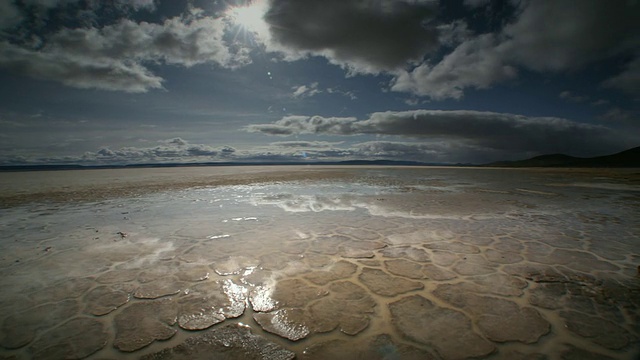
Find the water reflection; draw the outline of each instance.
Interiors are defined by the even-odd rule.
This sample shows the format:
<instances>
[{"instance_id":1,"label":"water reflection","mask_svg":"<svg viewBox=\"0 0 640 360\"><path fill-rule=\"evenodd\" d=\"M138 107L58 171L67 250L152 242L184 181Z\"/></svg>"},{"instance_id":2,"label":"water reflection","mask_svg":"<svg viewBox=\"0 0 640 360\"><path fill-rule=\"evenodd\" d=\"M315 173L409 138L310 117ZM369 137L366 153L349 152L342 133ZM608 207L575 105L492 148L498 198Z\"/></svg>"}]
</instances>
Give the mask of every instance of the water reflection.
<instances>
[{"instance_id":1,"label":"water reflection","mask_svg":"<svg viewBox=\"0 0 640 360\"><path fill-rule=\"evenodd\" d=\"M301 358L325 358L339 351L351 358L381 358L381 353L418 358L454 358L472 356L502 358L542 357L546 354L605 356L624 359L633 356L638 339L639 285L637 275L639 219L633 216L640 207L632 185L599 187L596 195L578 179L565 178L564 186L546 186L527 177L506 179L464 172L449 178L448 171L435 178L393 175L378 179L370 172L371 184L364 186L323 181L312 187L298 182L185 190L92 204L23 207L4 210L1 218L0 307L0 355L27 358L44 354L49 347L64 347L61 357L136 357L152 354L184 341L181 346L195 348L201 344L259 344L275 350L275 343L285 344ZM85 331L101 341L89 341L79 334ZM251 332L243 326L224 326L233 322L249 325ZM280 351L287 359L292 352Z\"/></svg>"}]
</instances>

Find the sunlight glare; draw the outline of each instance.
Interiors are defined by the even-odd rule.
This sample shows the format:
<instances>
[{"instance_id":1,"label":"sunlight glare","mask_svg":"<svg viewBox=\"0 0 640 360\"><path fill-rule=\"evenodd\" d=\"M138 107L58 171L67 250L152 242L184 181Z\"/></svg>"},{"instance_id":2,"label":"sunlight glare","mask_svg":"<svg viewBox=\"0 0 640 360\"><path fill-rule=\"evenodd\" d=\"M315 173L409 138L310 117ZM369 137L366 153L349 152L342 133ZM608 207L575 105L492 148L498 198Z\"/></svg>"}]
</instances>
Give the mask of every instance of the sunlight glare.
<instances>
[{"instance_id":1,"label":"sunlight glare","mask_svg":"<svg viewBox=\"0 0 640 360\"><path fill-rule=\"evenodd\" d=\"M227 15L233 22L241 27L246 31L248 31L263 37L268 33L268 26L264 20L264 16L267 10L267 6L266 1L263 0L251 1L247 6L232 7L227 11Z\"/></svg>"}]
</instances>

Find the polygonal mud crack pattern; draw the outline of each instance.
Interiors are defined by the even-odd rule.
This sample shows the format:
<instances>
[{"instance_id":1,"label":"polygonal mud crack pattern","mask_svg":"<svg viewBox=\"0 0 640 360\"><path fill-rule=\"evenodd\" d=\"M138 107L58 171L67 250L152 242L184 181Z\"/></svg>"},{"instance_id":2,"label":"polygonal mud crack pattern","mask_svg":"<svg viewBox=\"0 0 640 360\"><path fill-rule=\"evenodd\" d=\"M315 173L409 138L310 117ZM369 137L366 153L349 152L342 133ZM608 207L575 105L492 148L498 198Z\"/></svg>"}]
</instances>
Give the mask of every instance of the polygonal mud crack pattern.
<instances>
[{"instance_id":1,"label":"polygonal mud crack pattern","mask_svg":"<svg viewBox=\"0 0 640 360\"><path fill-rule=\"evenodd\" d=\"M481 275L488 274L492 273L496 271L496 265L486 260L483 256L479 255L475 255L466 255L461 259L460 259L453 265L452 270L461 275L467 276L472 275Z\"/></svg>"},{"instance_id":2,"label":"polygonal mud crack pattern","mask_svg":"<svg viewBox=\"0 0 640 360\"><path fill-rule=\"evenodd\" d=\"M413 247L409 246L399 246L395 247L390 247L379 250L383 257L392 258L406 258L404 259L420 262L426 262L430 261L429 254L423 249Z\"/></svg>"},{"instance_id":3,"label":"polygonal mud crack pattern","mask_svg":"<svg viewBox=\"0 0 640 360\"><path fill-rule=\"evenodd\" d=\"M560 315L565 321L567 328L571 331L597 344L610 349L620 349L624 347L631 341L637 341L637 338L621 327L607 320L590 316L573 311L561 311Z\"/></svg>"},{"instance_id":4,"label":"polygonal mud crack pattern","mask_svg":"<svg viewBox=\"0 0 640 360\"><path fill-rule=\"evenodd\" d=\"M37 291L28 296L37 303L52 302L57 302L66 299L73 298L77 298L90 289L93 284L93 280L86 278L73 278Z\"/></svg>"},{"instance_id":5,"label":"polygonal mud crack pattern","mask_svg":"<svg viewBox=\"0 0 640 360\"><path fill-rule=\"evenodd\" d=\"M342 244L351 240L350 238L345 236L339 235L333 235L329 236L321 236L311 241L310 248L311 251L327 255L336 255L339 251L340 247Z\"/></svg>"},{"instance_id":6,"label":"polygonal mud crack pattern","mask_svg":"<svg viewBox=\"0 0 640 360\"><path fill-rule=\"evenodd\" d=\"M86 308L86 312L98 316L106 315L129 301L130 297L129 293L115 287L107 286L98 286L87 293L84 298L87 305Z\"/></svg>"},{"instance_id":7,"label":"polygonal mud crack pattern","mask_svg":"<svg viewBox=\"0 0 640 360\"><path fill-rule=\"evenodd\" d=\"M291 300L285 301L292 306L268 312L254 314L254 319L264 330L294 341L304 338L313 333L328 332L338 328L342 332L349 335L356 335L368 327L370 321L369 317L374 311L376 303L364 288L348 281L331 283L328 295L322 292L315 302L307 301ZM318 297L317 289L302 296L305 297L312 296ZM282 298L282 294L277 297Z\"/></svg>"},{"instance_id":8,"label":"polygonal mud crack pattern","mask_svg":"<svg viewBox=\"0 0 640 360\"><path fill-rule=\"evenodd\" d=\"M355 273L357 269L356 265L352 263L347 261L342 260L328 266L327 270L318 271L314 271L307 274L303 275L304 278L315 284L321 285L325 285L332 281L349 277Z\"/></svg>"},{"instance_id":9,"label":"polygonal mud crack pattern","mask_svg":"<svg viewBox=\"0 0 640 360\"><path fill-rule=\"evenodd\" d=\"M250 300L253 310L259 312L268 312L283 308L298 308L306 306L311 301L328 295L328 291L308 284L302 280L298 279L286 279L276 283L275 287L265 286L259 286L253 289L250 294Z\"/></svg>"},{"instance_id":10,"label":"polygonal mud crack pattern","mask_svg":"<svg viewBox=\"0 0 640 360\"><path fill-rule=\"evenodd\" d=\"M246 289L228 280L224 281L210 282L198 284L190 288L189 294L179 299L178 323L181 328L188 330L200 330L208 328L229 318L235 318L240 316L245 312L246 294Z\"/></svg>"},{"instance_id":11,"label":"polygonal mud crack pattern","mask_svg":"<svg viewBox=\"0 0 640 360\"><path fill-rule=\"evenodd\" d=\"M135 280L141 270L133 269L117 269L119 270L114 270L106 272L102 274L96 278L96 282L103 284L126 283Z\"/></svg>"},{"instance_id":12,"label":"polygonal mud crack pattern","mask_svg":"<svg viewBox=\"0 0 640 360\"><path fill-rule=\"evenodd\" d=\"M563 351L560 355L563 360L614 360L614 358L605 355L600 353L591 352L584 349L577 348L573 345L567 344L567 349Z\"/></svg>"},{"instance_id":13,"label":"polygonal mud crack pattern","mask_svg":"<svg viewBox=\"0 0 640 360\"><path fill-rule=\"evenodd\" d=\"M142 284L134 293L133 296L139 299L155 299L166 296L178 294L181 290L185 288L185 284L177 281L174 277L166 277Z\"/></svg>"},{"instance_id":14,"label":"polygonal mud crack pattern","mask_svg":"<svg viewBox=\"0 0 640 360\"><path fill-rule=\"evenodd\" d=\"M512 264L519 263L525 259L518 253L507 251L500 251L492 249L488 249L485 253L486 259L491 262L501 264Z\"/></svg>"},{"instance_id":15,"label":"polygonal mud crack pattern","mask_svg":"<svg viewBox=\"0 0 640 360\"><path fill-rule=\"evenodd\" d=\"M207 267L202 265L182 264L181 263L179 271L176 274L177 278L182 281L189 282L194 282L207 280L210 276L210 269Z\"/></svg>"},{"instance_id":16,"label":"polygonal mud crack pattern","mask_svg":"<svg viewBox=\"0 0 640 360\"><path fill-rule=\"evenodd\" d=\"M458 277L455 273L432 264L422 264L404 259L397 259L393 260L388 260L383 262L389 272L395 275L401 276L413 279L431 279L437 281L450 280Z\"/></svg>"},{"instance_id":17,"label":"polygonal mud crack pattern","mask_svg":"<svg viewBox=\"0 0 640 360\"><path fill-rule=\"evenodd\" d=\"M520 307L514 302L504 299L470 293L465 283L451 285L447 284L439 285L434 292L434 295L460 309L470 313L474 316L481 331L490 339L497 342L518 341L525 343L533 343L550 331L550 324L542 317L538 311L530 307Z\"/></svg>"},{"instance_id":18,"label":"polygonal mud crack pattern","mask_svg":"<svg viewBox=\"0 0 640 360\"><path fill-rule=\"evenodd\" d=\"M308 307L309 324L313 332L324 332L331 331L336 328L349 335L355 335L365 329L369 324L370 316L374 311L376 304L375 300L360 286L348 281L332 283L329 287L330 294L314 303Z\"/></svg>"},{"instance_id":19,"label":"polygonal mud crack pattern","mask_svg":"<svg viewBox=\"0 0 640 360\"><path fill-rule=\"evenodd\" d=\"M177 330L172 327L176 322L177 312L175 305L171 300L154 300L134 303L124 308L115 318L116 336L114 342L114 346L121 351L130 352L140 349L148 345L157 340L166 340L174 336Z\"/></svg>"},{"instance_id":20,"label":"polygonal mud crack pattern","mask_svg":"<svg viewBox=\"0 0 640 360\"><path fill-rule=\"evenodd\" d=\"M495 346L490 342L484 339L473 331L471 320L461 312L437 306L427 299L419 295L412 295L388 305L392 315L392 322L401 334L409 339L433 348L443 357L447 359L456 359L487 356L496 350Z\"/></svg>"},{"instance_id":21,"label":"polygonal mud crack pattern","mask_svg":"<svg viewBox=\"0 0 640 360\"><path fill-rule=\"evenodd\" d=\"M394 296L416 290L423 289L425 285L421 282L411 281L406 279L390 275L381 270L372 268L364 267L358 279L371 291L377 294L385 296Z\"/></svg>"},{"instance_id":22,"label":"polygonal mud crack pattern","mask_svg":"<svg viewBox=\"0 0 640 360\"><path fill-rule=\"evenodd\" d=\"M78 304L75 300L65 300L57 303L43 305L32 308L15 315L11 315L5 318L2 324L0 334L0 346L10 349L19 348L28 344L40 333L45 330L63 322L76 315L79 309Z\"/></svg>"},{"instance_id":23,"label":"polygonal mud crack pattern","mask_svg":"<svg viewBox=\"0 0 640 360\"><path fill-rule=\"evenodd\" d=\"M350 359L383 360L395 359L410 360L433 360L437 359L433 354L425 350L406 344L399 344L393 341L389 335L385 334L381 334L372 338L368 338L358 341L353 339L345 340L337 339L320 342L305 348L300 358L303 360L322 360L329 359L346 360Z\"/></svg>"},{"instance_id":24,"label":"polygonal mud crack pattern","mask_svg":"<svg viewBox=\"0 0 640 360\"><path fill-rule=\"evenodd\" d=\"M444 250L449 251L454 253L471 254L476 254L480 253L480 250L477 246L465 244L461 242L457 241L453 241L451 242L440 242L427 244L423 245L425 248L435 250Z\"/></svg>"},{"instance_id":25,"label":"polygonal mud crack pattern","mask_svg":"<svg viewBox=\"0 0 640 360\"><path fill-rule=\"evenodd\" d=\"M33 354L33 359L82 359L102 349L106 344L108 338L104 324L99 321L88 318L75 318L44 334L29 347L29 351Z\"/></svg>"},{"instance_id":26,"label":"polygonal mud crack pattern","mask_svg":"<svg viewBox=\"0 0 640 360\"><path fill-rule=\"evenodd\" d=\"M336 232L342 235L346 235L354 238L354 239L367 241L370 240L378 240L381 236L380 234L374 231L368 230L365 228L341 227L336 230Z\"/></svg>"},{"instance_id":27,"label":"polygonal mud crack pattern","mask_svg":"<svg viewBox=\"0 0 640 360\"><path fill-rule=\"evenodd\" d=\"M253 316L254 319L264 330L275 334L293 341L299 340L306 337L310 333L307 317L303 309L294 308L292 309L282 309L267 313L255 313Z\"/></svg>"},{"instance_id":28,"label":"polygonal mud crack pattern","mask_svg":"<svg viewBox=\"0 0 640 360\"><path fill-rule=\"evenodd\" d=\"M299 260L299 255L294 255L277 252L275 252L260 256L260 268L267 270L281 270L287 267L288 264L293 261Z\"/></svg>"},{"instance_id":29,"label":"polygonal mud crack pattern","mask_svg":"<svg viewBox=\"0 0 640 360\"><path fill-rule=\"evenodd\" d=\"M245 256L230 256L223 260L215 262L211 266L217 274L225 276L226 275L231 275L238 274L247 268L251 268L255 267L261 263L255 259Z\"/></svg>"},{"instance_id":30,"label":"polygonal mud crack pattern","mask_svg":"<svg viewBox=\"0 0 640 360\"><path fill-rule=\"evenodd\" d=\"M238 325L227 325L222 327L212 329L188 338L181 344L152 354L143 356L141 360L185 360L211 358L215 355L215 359L228 360L257 360L261 359L278 360L291 360L295 358L295 353L285 349L280 346L252 333L249 327Z\"/></svg>"},{"instance_id":31,"label":"polygonal mud crack pattern","mask_svg":"<svg viewBox=\"0 0 640 360\"><path fill-rule=\"evenodd\" d=\"M554 249L550 254L544 255L529 255L528 257L530 261L546 264L559 264L564 265L574 270L589 272L590 271L595 270L618 271L619 267L610 263L610 262L597 259L593 254L581 251L561 249Z\"/></svg>"},{"instance_id":32,"label":"polygonal mud crack pattern","mask_svg":"<svg viewBox=\"0 0 640 360\"><path fill-rule=\"evenodd\" d=\"M491 294L509 297L521 296L528 285L528 283L520 278L499 273L491 273L493 274L476 276L467 278L468 282L464 282L457 284L463 291L486 294Z\"/></svg>"},{"instance_id":33,"label":"polygonal mud crack pattern","mask_svg":"<svg viewBox=\"0 0 640 360\"><path fill-rule=\"evenodd\" d=\"M137 280L141 283L147 283L152 282L156 280L161 280L169 276L172 276L176 269L179 267L177 263L172 266L168 265L155 266L144 270L139 272L137 276Z\"/></svg>"},{"instance_id":34,"label":"polygonal mud crack pattern","mask_svg":"<svg viewBox=\"0 0 640 360\"><path fill-rule=\"evenodd\" d=\"M13 293L0 294L0 346L0 358L25 356L68 358L89 356L105 358L116 349L104 349L104 331L116 330L107 346L138 353L119 355L131 359L183 341L180 345L146 356L161 359L197 358L212 352L222 358L251 358L260 352L260 340L269 339L306 351L297 355L304 359L455 358L465 356L516 359L543 359L550 355L565 359L633 358L640 332L640 292L636 276L638 263L637 220L626 214L637 214L636 196L598 193L598 204L580 203L588 208L575 217L575 208L564 204L513 198L515 190L495 191L495 198L477 194L469 182L464 190L452 190L460 201L472 196L471 203L494 209L480 213L451 211L446 192L422 192L413 187L402 197L386 194L354 202L355 195L335 199L349 209L303 213L284 213L282 208L241 207L241 200L230 202L223 213L244 212L243 217L259 216L261 221L217 221L218 204L208 201L218 190L212 188L185 214L186 202L156 219L138 220L112 225L108 232L116 238L113 249L102 241L74 240L55 235L55 220L39 227L48 235L26 235L39 241L37 255L0 269L0 282ZM259 335L252 335L247 328L219 323L242 316L247 303L256 310L246 318ZM169 209L192 189L161 203ZM165 218L187 219L179 231ZM619 209L599 202L617 196ZM102 204L89 207L104 222ZM130 234L126 241L113 234L122 230ZM253 188L245 187L243 197L254 196ZM4 215L0 220L6 231L12 231ZM156 204L139 205L152 213ZM36 269L47 270L45 276L34 276ZM468 204L459 201L454 207L459 210ZM170 339L171 345L162 345L161 339ZM280 192L295 191L279 185ZM43 251L48 244L55 245L51 251ZM285 350L283 360L294 356ZM391 322L397 331L384 327ZM135 198L132 204L149 200ZM295 346L284 339L299 341Z\"/></svg>"}]
</instances>

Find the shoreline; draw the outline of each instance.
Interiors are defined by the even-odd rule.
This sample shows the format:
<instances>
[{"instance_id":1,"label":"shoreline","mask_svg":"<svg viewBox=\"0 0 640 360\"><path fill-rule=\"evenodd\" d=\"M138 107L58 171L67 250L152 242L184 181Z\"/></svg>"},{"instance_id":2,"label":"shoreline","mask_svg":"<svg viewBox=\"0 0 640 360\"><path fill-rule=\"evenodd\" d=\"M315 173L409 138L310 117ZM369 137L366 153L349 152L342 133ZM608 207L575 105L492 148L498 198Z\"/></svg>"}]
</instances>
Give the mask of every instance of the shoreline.
<instances>
[{"instance_id":1,"label":"shoreline","mask_svg":"<svg viewBox=\"0 0 640 360\"><path fill-rule=\"evenodd\" d=\"M527 172L556 176L565 174L573 176L593 178L603 178L631 185L640 185L640 169L634 168L503 168L496 167L404 166L356 165L266 165L265 166L154 168L98 169L30 172L32 171L0 173L0 208L7 208L37 202L82 202L101 201L115 198L132 197L165 191L205 187L244 185L275 182L340 180L369 182L377 180L362 176L361 171L379 170L392 172L411 171L437 172L448 171Z\"/></svg>"}]
</instances>

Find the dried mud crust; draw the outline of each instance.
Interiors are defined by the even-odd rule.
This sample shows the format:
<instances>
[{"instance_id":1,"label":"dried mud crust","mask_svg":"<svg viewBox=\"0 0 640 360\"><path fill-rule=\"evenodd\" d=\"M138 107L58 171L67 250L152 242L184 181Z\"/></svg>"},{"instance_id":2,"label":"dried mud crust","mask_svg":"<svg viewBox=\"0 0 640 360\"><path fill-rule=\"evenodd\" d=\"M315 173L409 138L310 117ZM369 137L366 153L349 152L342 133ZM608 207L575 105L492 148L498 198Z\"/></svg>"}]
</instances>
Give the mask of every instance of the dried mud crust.
<instances>
[{"instance_id":1,"label":"dried mud crust","mask_svg":"<svg viewBox=\"0 0 640 360\"><path fill-rule=\"evenodd\" d=\"M275 204L210 202L201 213L182 208L202 203L174 196L161 203L164 217L145 212L157 204L146 202L130 210L125 198L116 203L91 205L93 213L85 211L87 207L63 207L58 212L69 212L69 223L81 226L46 236L51 220L37 211L16 214L16 223L35 232L22 231L19 241L1 245L10 251L33 235L42 250L26 261L0 266L0 310L0 357L108 358L115 353L124 358L175 359L204 357L211 350L224 359L264 358L291 359L405 358L410 359L507 358L545 359L556 353L563 358L629 359L637 348L640 335L640 281L636 269L639 253L633 203L609 210L620 222L593 223L589 217L591 202L560 203L563 212L549 214L519 205L541 194L495 195L493 217L430 217L414 209L427 209L438 201L441 209L460 195L418 193L332 198L329 202L347 201L351 210L330 210L326 207L298 207L288 212ZM611 193L611 199L603 195L594 206L605 209L618 195ZM295 203L310 200L306 193L299 197L289 196L284 200ZM171 205L179 207L180 221L172 221ZM125 228L104 224L105 219L117 219ZM400 213L400 198L408 209ZM241 216L233 213L233 206L238 206Z\"/></svg>"}]
</instances>

